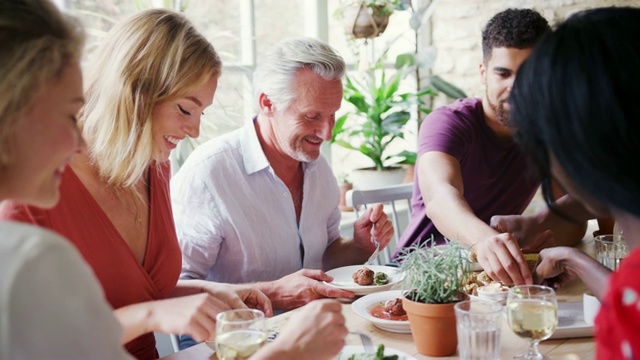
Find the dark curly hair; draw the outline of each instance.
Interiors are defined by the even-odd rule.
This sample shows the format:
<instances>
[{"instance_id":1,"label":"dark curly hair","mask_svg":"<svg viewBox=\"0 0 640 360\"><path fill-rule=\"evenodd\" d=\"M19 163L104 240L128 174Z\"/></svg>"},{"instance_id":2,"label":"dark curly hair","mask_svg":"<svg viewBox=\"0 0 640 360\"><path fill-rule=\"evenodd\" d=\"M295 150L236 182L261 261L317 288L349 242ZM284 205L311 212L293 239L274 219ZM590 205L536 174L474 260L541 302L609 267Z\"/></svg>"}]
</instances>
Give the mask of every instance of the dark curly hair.
<instances>
[{"instance_id":1,"label":"dark curly hair","mask_svg":"<svg viewBox=\"0 0 640 360\"><path fill-rule=\"evenodd\" d=\"M640 88L640 8L611 7L588 10L574 14L543 40L518 71L510 97L512 122L517 131L514 138L532 156L539 168L546 200L551 204L551 156L555 157L571 181L600 202L640 217L640 172L637 167L640 156L640 143L637 138L640 131Z\"/></svg>"},{"instance_id":2,"label":"dark curly hair","mask_svg":"<svg viewBox=\"0 0 640 360\"><path fill-rule=\"evenodd\" d=\"M507 47L521 49L530 48L534 47L543 36L551 32L551 29L546 19L537 12L529 9L507 9L497 14L489 20L482 33L483 61L486 63L492 55L492 48Z\"/></svg>"}]
</instances>

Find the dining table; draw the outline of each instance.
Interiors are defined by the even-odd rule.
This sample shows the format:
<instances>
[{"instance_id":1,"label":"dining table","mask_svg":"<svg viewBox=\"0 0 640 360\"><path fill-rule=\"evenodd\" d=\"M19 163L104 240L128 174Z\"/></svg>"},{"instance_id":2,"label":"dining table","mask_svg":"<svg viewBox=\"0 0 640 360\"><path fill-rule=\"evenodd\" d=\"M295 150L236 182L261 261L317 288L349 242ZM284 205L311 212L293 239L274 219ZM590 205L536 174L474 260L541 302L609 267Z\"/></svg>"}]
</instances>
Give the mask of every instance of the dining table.
<instances>
[{"instance_id":1,"label":"dining table","mask_svg":"<svg viewBox=\"0 0 640 360\"><path fill-rule=\"evenodd\" d=\"M353 309L350 302L345 301L342 305L342 312L346 320L346 325L351 333L363 333L370 337L374 345L384 344L385 348L391 348L411 356L416 359L460 359L457 353L447 357L429 357L419 353L410 333L398 333L386 331L378 328L367 320L359 316ZM582 359L587 360L595 358L595 339L591 336L582 337L552 338L541 342L538 349L547 359L560 360L575 360ZM502 322L500 359L511 359L516 355L526 353L528 346L528 342L514 334L509 327L505 315ZM203 342L194 346L169 355L161 359L165 360L196 360L217 359L214 350ZM581 280L577 279L557 290L557 297L558 303L565 302L577 303L582 301L586 288ZM297 310L293 310L267 319L267 327L272 334L278 334ZM592 226L590 226L578 247L593 256L594 252L593 246ZM361 345L359 337L350 335L346 339L347 345Z\"/></svg>"}]
</instances>

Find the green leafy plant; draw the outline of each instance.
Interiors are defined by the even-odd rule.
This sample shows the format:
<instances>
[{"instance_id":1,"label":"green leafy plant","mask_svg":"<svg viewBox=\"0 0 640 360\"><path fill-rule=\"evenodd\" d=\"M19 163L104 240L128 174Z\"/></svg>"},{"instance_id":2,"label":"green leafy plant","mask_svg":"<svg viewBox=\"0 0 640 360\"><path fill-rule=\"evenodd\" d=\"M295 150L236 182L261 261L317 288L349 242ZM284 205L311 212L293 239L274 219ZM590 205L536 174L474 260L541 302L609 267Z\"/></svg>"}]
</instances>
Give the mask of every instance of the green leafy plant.
<instances>
[{"instance_id":1,"label":"green leafy plant","mask_svg":"<svg viewBox=\"0 0 640 360\"><path fill-rule=\"evenodd\" d=\"M401 254L399 260L405 275L403 282L403 292L408 299L417 302L435 304L451 303L460 300L460 295L472 272L467 255L467 249L456 242L450 242L445 246L436 246L433 236L421 245L406 248Z\"/></svg>"},{"instance_id":2,"label":"green leafy plant","mask_svg":"<svg viewBox=\"0 0 640 360\"><path fill-rule=\"evenodd\" d=\"M398 8L401 4L401 0L363 0L365 6L373 13L380 15L389 15L393 13L394 9Z\"/></svg>"},{"instance_id":3,"label":"green leafy plant","mask_svg":"<svg viewBox=\"0 0 640 360\"><path fill-rule=\"evenodd\" d=\"M337 19L342 19L344 16L344 9L350 6L358 5L362 4L366 7L370 14L374 15L390 15L397 9L403 10L407 7L402 0L341 0L333 15Z\"/></svg>"},{"instance_id":4,"label":"green leafy plant","mask_svg":"<svg viewBox=\"0 0 640 360\"><path fill-rule=\"evenodd\" d=\"M401 92L400 87L401 83L409 71L409 67L403 66L390 76L383 67L377 67L361 74L362 78L347 75L344 88L344 100L353 105L354 109L337 118L333 132L332 142L345 148L358 151L373 161L376 169L381 170L393 164L414 164L416 159L416 152L403 151L390 155L387 150L388 146L398 138L404 139L404 127L412 117L412 108L416 107L419 114L428 114L431 110L426 104L422 97L437 94L432 88L416 92Z\"/></svg>"}]
</instances>

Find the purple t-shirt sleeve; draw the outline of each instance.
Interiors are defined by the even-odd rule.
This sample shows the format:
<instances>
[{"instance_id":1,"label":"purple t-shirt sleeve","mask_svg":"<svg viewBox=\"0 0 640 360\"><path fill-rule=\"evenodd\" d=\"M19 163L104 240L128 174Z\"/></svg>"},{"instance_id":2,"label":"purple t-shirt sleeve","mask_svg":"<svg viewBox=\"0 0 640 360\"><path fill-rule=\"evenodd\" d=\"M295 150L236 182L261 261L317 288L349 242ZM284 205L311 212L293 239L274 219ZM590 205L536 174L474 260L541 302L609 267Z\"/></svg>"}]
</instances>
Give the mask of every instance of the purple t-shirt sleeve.
<instances>
[{"instance_id":1,"label":"purple t-shirt sleeve","mask_svg":"<svg viewBox=\"0 0 640 360\"><path fill-rule=\"evenodd\" d=\"M420 134L418 142L418 156L430 151L437 151L446 153L454 157L459 160L463 158L466 146L471 142L468 126L464 126L472 115L467 106L454 106L457 105L464 105L467 101L459 100L451 106L443 106L431 113L423 122L420 129Z\"/></svg>"}]
</instances>

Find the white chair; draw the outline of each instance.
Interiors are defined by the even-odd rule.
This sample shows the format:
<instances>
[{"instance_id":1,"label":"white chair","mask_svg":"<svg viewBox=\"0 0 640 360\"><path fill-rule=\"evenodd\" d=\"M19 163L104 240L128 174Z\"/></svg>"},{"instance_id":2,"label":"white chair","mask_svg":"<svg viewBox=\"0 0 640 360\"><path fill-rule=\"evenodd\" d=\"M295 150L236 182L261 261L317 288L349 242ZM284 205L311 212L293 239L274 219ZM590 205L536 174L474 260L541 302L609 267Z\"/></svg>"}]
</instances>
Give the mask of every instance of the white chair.
<instances>
[{"instance_id":1,"label":"white chair","mask_svg":"<svg viewBox=\"0 0 640 360\"><path fill-rule=\"evenodd\" d=\"M394 227L394 235L388 245L378 256L377 263L383 265L390 262L398 240L410 217L411 207L411 201L413 186L413 183L395 185L381 188L366 190L349 190L346 194L346 204L353 207L357 219L360 215L359 207L363 206L365 210L369 204L381 203L385 205L385 211L391 219Z\"/></svg>"}]
</instances>

